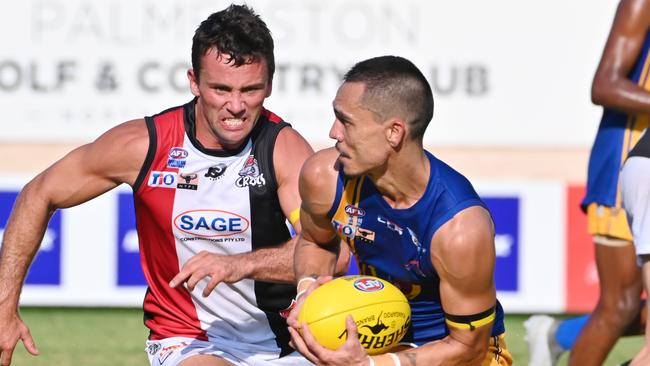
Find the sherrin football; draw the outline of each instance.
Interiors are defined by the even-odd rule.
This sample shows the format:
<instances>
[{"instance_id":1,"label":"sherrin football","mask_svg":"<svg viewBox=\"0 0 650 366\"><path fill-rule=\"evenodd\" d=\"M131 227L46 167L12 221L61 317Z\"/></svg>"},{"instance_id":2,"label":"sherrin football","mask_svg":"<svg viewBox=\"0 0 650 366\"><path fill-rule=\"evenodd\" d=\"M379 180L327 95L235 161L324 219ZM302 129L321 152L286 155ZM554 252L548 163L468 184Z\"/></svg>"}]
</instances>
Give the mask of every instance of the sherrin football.
<instances>
[{"instance_id":1,"label":"sherrin football","mask_svg":"<svg viewBox=\"0 0 650 366\"><path fill-rule=\"evenodd\" d=\"M298 322L307 324L311 332L319 343L324 347L335 350L341 346L347 338L347 333L345 321L348 314L351 314L358 328L360 342L371 355L387 352L399 342L406 333L410 324L410 306L405 296L397 287L382 279L370 276L344 276L332 280L315 289L305 300L299 313Z\"/></svg>"}]
</instances>

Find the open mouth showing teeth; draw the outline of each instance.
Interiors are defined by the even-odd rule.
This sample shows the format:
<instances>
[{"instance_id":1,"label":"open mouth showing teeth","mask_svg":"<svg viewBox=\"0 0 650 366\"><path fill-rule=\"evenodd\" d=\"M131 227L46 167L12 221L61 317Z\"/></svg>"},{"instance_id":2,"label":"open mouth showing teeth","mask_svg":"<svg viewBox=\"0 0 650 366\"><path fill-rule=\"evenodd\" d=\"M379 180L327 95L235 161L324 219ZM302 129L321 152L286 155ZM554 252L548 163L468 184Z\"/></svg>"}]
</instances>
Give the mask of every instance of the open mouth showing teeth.
<instances>
[{"instance_id":1,"label":"open mouth showing teeth","mask_svg":"<svg viewBox=\"0 0 650 366\"><path fill-rule=\"evenodd\" d=\"M244 122L243 119L235 118L232 118L228 119L224 119L223 122L226 126L233 127L237 127L243 125Z\"/></svg>"}]
</instances>

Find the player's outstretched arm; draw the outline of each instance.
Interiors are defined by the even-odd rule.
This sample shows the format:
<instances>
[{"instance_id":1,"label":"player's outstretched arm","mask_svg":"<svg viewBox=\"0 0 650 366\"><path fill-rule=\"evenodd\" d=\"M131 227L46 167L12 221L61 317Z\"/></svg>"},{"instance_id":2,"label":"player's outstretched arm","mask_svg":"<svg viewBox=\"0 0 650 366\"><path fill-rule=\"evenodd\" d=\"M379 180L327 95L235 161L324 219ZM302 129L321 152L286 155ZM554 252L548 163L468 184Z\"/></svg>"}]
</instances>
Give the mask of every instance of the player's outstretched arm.
<instances>
[{"instance_id":1,"label":"player's outstretched arm","mask_svg":"<svg viewBox=\"0 0 650 366\"><path fill-rule=\"evenodd\" d=\"M443 339L426 344L418 348L397 353L403 365L480 365L486 356L492 327L493 311L496 304L496 291L493 279L493 274L495 261L494 232L492 221L488 212L480 206L474 206L463 210L442 226L434 236L431 245L431 259L440 277L440 295L449 331L449 335Z\"/></svg>"},{"instance_id":2,"label":"player's outstretched arm","mask_svg":"<svg viewBox=\"0 0 650 366\"><path fill-rule=\"evenodd\" d=\"M188 261L170 283L170 287L176 287L185 282L191 292L200 280L206 277L211 277L203 292L203 296L208 296L220 282L232 283L247 278L265 281L291 283L295 282L293 267L293 256L296 237L278 246L258 249L250 252L234 255L223 255L202 251ZM293 129L284 127L279 133L274 148L273 161L278 188L278 196L281 208L286 218L290 220L296 231L300 233L300 223L297 219L300 205L300 197L298 193L298 179L301 168L306 159L313 154L313 150L303 137Z\"/></svg>"},{"instance_id":3,"label":"player's outstretched arm","mask_svg":"<svg viewBox=\"0 0 650 366\"><path fill-rule=\"evenodd\" d=\"M609 36L592 84L592 100L595 104L615 109L627 113L650 113L650 92L629 79L629 75L632 70L641 51L646 34L650 26L650 0L622 0L619 5Z\"/></svg>"},{"instance_id":4,"label":"player's outstretched arm","mask_svg":"<svg viewBox=\"0 0 650 366\"><path fill-rule=\"evenodd\" d=\"M133 184L144 161L148 147L148 133L143 120L136 120L117 126L103 135L94 142L76 149L54 164L36 177L23 188L16 201L6 227L0 252L0 364L5 365L10 364L13 351L20 338L30 353L37 354L36 348L27 328L18 314L18 301L25 275L43 237L48 221L56 209L74 206L87 201L113 188L121 183Z\"/></svg>"}]
</instances>

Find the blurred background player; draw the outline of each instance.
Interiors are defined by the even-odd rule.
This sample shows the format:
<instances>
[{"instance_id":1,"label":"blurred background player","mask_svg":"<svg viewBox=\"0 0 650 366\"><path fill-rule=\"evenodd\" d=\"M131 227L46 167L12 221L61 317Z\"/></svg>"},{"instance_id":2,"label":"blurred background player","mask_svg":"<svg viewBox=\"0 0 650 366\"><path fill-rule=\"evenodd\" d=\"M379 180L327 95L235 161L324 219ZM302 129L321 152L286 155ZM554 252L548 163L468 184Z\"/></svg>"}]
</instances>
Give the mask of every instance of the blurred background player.
<instances>
[{"instance_id":1,"label":"blurred background player","mask_svg":"<svg viewBox=\"0 0 650 366\"><path fill-rule=\"evenodd\" d=\"M650 134L646 132L629 154L623 168L621 182L622 202L627 214L629 224L634 238L636 253L642 266L643 280L646 293L650 293ZM645 344L629 365L636 366L650 365L650 342L648 326L646 321L646 332Z\"/></svg>"},{"instance_id":2,"label":"blurred background player","mask_svg":"<svg viewBox=\"0 0 650 366\"><path fill-rule=\"evenodd\" d=\"M571 350L569 364L576 366L602 365L611 349L621 335L639 334L643 329L645 314L640 315L642 285L641 272L636 263L632 236L621 204L620 181L619 173L629 151L633 148L648 125L650 112L650 0L622 0L619 4L604 51L593 81L592 92L593 103L604 107L603 115L591 153L588 172L587 192L582 204L588 215L589 233L593 235L600 288L599 300L592 314L556 322L552 317L540 315L531 317L526 323L527 334L526 338L529 348L531 366L553 365L564 350Z\"/></svg>"},{"instance_id":3,"label":"blurred background player","mask_svg":"<svg viewBox=\"0 0 650 366\"><path fill-rule=\"evenodd\" d=\"M311 291L328 277L314 278L333 274L338 246L343 239L356 256L362 274L374 275L396 284L409 299L412 313L411 327L402 341L420 346L413 349L369 357L359 341L356 324L347 318L347 341L336 351L325 349L311 338L307 329L296 321L302 296L289 319L294 347L318 365L485 365L511 365L512 359L505 345L503 311L497 299L493 277L495 263L494 226L489 212L467 179L423 148L423 136L433 114L433 95L429 84L415 64L401 57L383 56L359 62L348 71L333 103L335 118L329 134L336 142L336 147L319 151L304 164L300 179L302 234L296 246L295 263L299 295L304 290Z\"/></svg>"},{"instance_id":4,"label":"blurred background player","mask_svg":"<svg viewBox=\"0 0 650 366\"><path fill-rule=\"evenodd\" d=\"M133 187L141 260L148 288L144 301L144 323L150 330L147 351L151 364L157 366L190 365L302 365L310 363L290 348L286 319L295 295L293 264L294 241L285 222L289 218L299 231L297 216L299 206L298 177L301 165L313 152L306 140L279 117L263 107L264 100L271 94L275 64L273 39L265 23L249 7L233 5L209 16L196 30L192 46L192 67L187 74L194 99L183 106L168 109L152 117L130 121L113 128L88 145L77 148L29 182L20 193L5 231L0 262L0 364L9 366L16 343L21 339L30 353L37 354L36 346L18 311L19 294L28 268L41 241L48 221L55 210L82 204L124 183Z\"/></svg>"}]
</instances>

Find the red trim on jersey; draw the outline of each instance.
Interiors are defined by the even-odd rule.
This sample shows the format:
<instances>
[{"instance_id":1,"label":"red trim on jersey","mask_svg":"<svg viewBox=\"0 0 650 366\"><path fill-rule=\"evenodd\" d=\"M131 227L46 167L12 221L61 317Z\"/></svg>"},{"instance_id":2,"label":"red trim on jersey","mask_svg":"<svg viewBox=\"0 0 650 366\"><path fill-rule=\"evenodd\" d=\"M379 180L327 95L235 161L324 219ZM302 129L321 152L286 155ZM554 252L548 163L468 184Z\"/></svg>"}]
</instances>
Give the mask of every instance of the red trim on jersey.
<instances>
[{"instance_id":1,"label":"red trim on jersey","mask_svg":"<svg viewBox=\"0 0 650 366\"><path fill-rule=\"evenodd\" d=\"M279 123L283 121L281 117L280 117L274 113L264 108L262 111L262 115L263 115L271 122L275 123Z\"/></svg>"},{"instance_id":2,"label":"red trim on jersey","mask_svg":"<svg viewBox=\"0 0 650 366\"><path fill-rule=\"evenodd\" d=\"M172 218L176 188L150 187L149 181L152 171L165 171L177 173L179 169L167 167L170 148L183 146L185 134L183 108L179 107L154 117L157 140L157 150L153 161L141 185L135 195L137 229L140 245L141 263L149 288L144 300L145 324L151 331L150 340L157 340L169 337L182 336L207 340L206 332L201 327L194 304L188 291L183 287L171 288L168 283L179 271L179 261L176 249L176 244L172 229Z\"/></svg>"}]
</instances>

